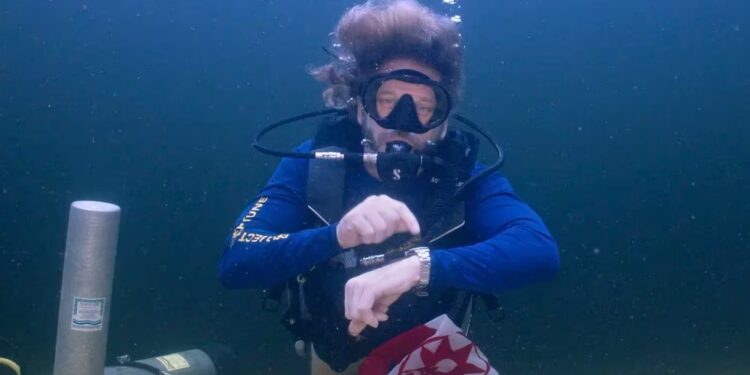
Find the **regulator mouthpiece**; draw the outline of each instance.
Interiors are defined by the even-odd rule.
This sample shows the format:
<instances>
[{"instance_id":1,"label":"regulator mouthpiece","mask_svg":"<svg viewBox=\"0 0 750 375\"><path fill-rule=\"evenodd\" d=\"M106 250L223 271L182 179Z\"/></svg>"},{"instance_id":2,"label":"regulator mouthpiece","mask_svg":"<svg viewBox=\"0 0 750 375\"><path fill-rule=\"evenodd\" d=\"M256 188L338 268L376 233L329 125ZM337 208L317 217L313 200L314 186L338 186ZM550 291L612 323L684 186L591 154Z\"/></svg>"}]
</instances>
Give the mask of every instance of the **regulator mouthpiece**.
<instances>
[{"instance_id":1,"label":"regulator mouthpiece","mask_svg":"<svg viewBox=\"0 0 750 375\"><path fill-rule=\"evenodd\" d=\"M387 185L395 186L415 180L422 171L425 161L423 155L415 154L411 152L412 148L407 142L401 141L393 141L386 144L386 152L378 154L376 166L380 179Z\"/></svg>"},{"instance_id":2,"label":"regulator mouthpiece","mask_svg":"<svg viewBox=\"0 0 750 375\"><path fill-rule=\"evenodd\" d=\"M393 142L388 142L386 145L386 152L404 153L408 153L412 150L412 146L406 142L402 141L391 141Z\"/></svg>"}]
</instances>

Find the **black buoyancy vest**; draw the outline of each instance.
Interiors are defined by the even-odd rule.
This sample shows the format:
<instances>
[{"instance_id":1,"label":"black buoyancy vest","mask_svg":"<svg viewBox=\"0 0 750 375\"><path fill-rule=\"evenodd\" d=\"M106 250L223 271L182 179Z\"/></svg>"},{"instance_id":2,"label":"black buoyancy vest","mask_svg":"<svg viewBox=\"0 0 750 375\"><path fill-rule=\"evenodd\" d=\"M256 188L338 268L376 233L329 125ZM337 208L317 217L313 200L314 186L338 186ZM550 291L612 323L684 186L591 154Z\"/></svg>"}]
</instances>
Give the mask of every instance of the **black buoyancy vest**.
<instances>
[{"instance_id":1,"label":"black buoyancy vest","mask_svg":"<svg viewBox=\"0 0 750 375\"><path fill-rule=\"evenodd\" d=\"M418 297L411 293L405 294L389 308L390 319L375 329L368 328L356 339L348 334L343 305L344 286L349 278L369 270L360 267L348 268L360 256L387 252L395 247L402 249L417 245L403 242L403 237L395 236L382 244L361 247L349 252L349 261L338 259L319 265L288 283L289 307L282 321L298 338L314 343L317 355L337 371L342 371L350 364L364 357L375 347L405 331L444 313L448 314L460 325L469 299L464 293L452 289L429 293L429 297ZM463 203L452 198L457 185L469 178L475 160L478 141L468 133L450 129L445 140L440 143L437 155L444 159L445 166L430 175L421 177L411 191L378 191L398 198L418 198L410 207L419 220L430 246L449 247L466 242L461 229L464 220ZM362 168L326 160L311 160L308 170L307 193L308 206L312 214L311 226L333 224L359 201L353 198L346 182L348 174L357 173L353 168ZM335 116L324 121L313 142L313 149L335 148L362 153L360 126L346 116Z\"/></svg>"}]
</instances>

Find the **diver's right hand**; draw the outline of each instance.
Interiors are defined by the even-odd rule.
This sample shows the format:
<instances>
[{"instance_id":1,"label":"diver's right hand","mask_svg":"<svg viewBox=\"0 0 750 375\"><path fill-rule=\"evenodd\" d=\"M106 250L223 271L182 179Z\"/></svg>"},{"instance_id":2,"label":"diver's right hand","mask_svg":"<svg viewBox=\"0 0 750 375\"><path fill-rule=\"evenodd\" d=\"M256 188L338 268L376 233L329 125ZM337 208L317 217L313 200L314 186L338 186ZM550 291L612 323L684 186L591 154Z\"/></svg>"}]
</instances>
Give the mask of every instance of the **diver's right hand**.
<instances>
[{"instance_id":1,"label":"diver's right hand","mask_svg":"<svg viewBox=\"0 0 750 375\"><path fill-rule=\"evenodd\" d=\"M414 215L404 203L393 199L385 195L374 195L367 198L344 215L338 224L336 230L337 239L341 248L346 249L365 244L377 244L381 243L396 233L403 233L407 232L413 235L419 235L420 231L419 223Z\"/></svg>"}]
</instances>

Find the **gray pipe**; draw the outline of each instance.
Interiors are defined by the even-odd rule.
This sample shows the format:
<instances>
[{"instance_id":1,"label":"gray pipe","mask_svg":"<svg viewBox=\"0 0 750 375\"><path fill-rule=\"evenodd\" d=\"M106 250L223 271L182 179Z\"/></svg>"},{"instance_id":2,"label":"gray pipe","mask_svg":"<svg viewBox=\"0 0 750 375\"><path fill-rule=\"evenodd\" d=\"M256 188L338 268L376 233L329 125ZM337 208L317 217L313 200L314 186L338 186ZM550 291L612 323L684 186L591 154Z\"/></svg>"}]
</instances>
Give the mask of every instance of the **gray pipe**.
<instances>
[{"instance_id":1,"label":"gray pipe","mask_svg":"<svg viewBox=\"0 0 750 375\"><path fill-rule=\"evenodd\" d=\"M136 361L173 375L217 375L217 370L213 360L207 353L199 349L190 349L182 352ZM154 373L147 370L138 368L121 366L113 366L104 369L104 375L148 375Z\"/></svg>"},{"instance_id":2,"label":"gray pipe","mask_svg":"<svg viewBox=\"0 0 750 375\"><path fill-rule=\"evenodd\" d=\"M104 367L111 301L112 284L120 215L120 208L114 204L91 201L76 201L71 204L68 227L60 302L54 369L54 375L102 375Z\"/></svg>"}]
</instances>

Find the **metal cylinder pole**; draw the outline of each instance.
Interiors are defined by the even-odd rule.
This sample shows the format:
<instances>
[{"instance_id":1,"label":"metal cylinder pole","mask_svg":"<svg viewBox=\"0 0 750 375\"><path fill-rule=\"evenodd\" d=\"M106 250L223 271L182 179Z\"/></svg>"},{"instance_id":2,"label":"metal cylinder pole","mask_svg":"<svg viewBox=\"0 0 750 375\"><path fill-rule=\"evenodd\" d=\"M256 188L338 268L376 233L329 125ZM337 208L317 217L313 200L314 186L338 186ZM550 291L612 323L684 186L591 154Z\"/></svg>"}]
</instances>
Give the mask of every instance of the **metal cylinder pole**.
<instances>
[{"instance_id":1,"label":"metal cylinder pole","mask_svg":"<svg viewBox=\"0 0 750 375\"><path fill-rule=\"evenodd\" d=\"M54 375L102 375L105 361L113 276L120 215L120 208L114 204L92 201L76 201L71 204L68 227L60 301L54 368Z\"/></svg>"}]
</instances>

